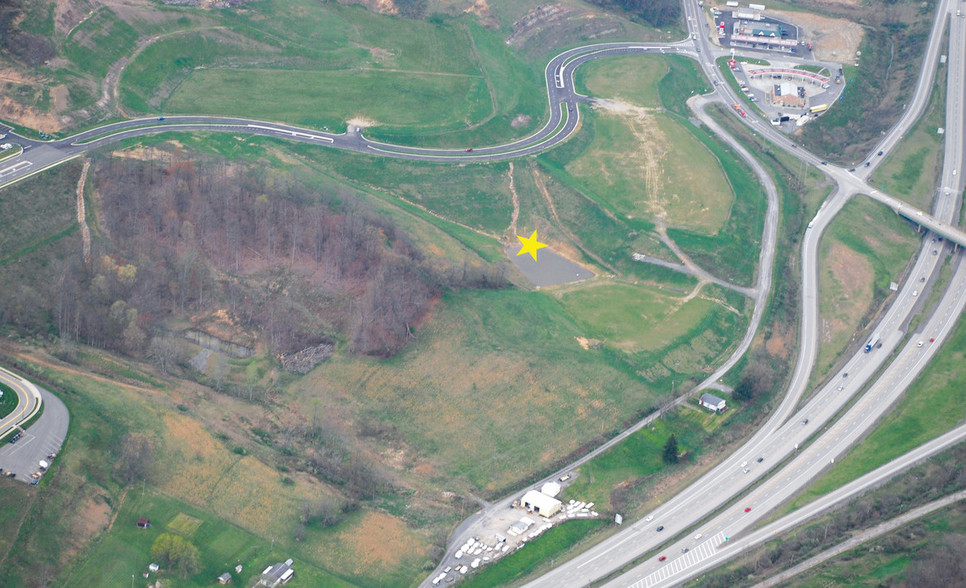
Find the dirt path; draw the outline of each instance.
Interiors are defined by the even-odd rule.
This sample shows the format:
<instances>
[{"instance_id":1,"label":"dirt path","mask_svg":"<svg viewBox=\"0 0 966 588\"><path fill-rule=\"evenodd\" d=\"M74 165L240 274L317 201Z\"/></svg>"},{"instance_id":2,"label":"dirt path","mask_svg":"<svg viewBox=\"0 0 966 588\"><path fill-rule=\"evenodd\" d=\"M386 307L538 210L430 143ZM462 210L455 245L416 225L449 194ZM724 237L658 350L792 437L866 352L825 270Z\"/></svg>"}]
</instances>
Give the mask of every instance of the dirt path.
<instances>
[{"instance_id":1,"label":"dirt path","mask_svg":"<svg viewBox=\"0 0 966 588\"><path fill-rule=\"evenodd\" d=\"M90 160L85 160L81 175L78 181L76 192L77 221L80 226L83 245L83 255L85 264L89 265L91 253L89 228L86 222L86 211L83 193L90 164Z\"/></svg>"},{"instance_id":2,"label":"dirt path","mask_svg":"<svg viewBox=\"0 0 966 588\"><path fill-rule=\"evenodd\" d=\"M507 229L504 236L505 241L511 240L513 236L518 234L517 229L520 207L520 202L518 194L515 188L514 179L514 163L510 160L508 175L510 193L511 191L513 209L512 211L510 224Z\"/></svg>"},{"instance_id":3,"label":"dirt path","mask_svg":"<svg viewBox=\"0 0 966 588\"><path fill-rule=\"evenodd\" d=\"M97 107L108 108L112 101L115 107L122 116L127 117L132 116L124 111L119 101L119 83L125 67L147 47L160 39L202 30L228 29L224 26L213 26L181 30L157 35L140 40L131 54L118 60L111 65L101 85L102 93L101 99L97 103Z\"/></svg>"}]
</instances>

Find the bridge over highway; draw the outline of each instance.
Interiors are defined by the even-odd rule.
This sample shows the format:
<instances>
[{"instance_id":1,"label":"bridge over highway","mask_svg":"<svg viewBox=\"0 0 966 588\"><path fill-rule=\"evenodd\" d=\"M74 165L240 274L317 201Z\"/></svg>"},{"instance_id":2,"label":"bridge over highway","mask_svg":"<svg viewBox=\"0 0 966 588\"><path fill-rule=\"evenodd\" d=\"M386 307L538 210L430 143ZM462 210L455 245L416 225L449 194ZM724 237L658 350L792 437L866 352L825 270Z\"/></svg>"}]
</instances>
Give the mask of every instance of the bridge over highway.
<instances>
[{"instance_id":1,"label":"bridge over highway","mask_svg":"<svg viewBox=\"0 0 966 588\"><path fill-rule=\"evenodd\" d=\"M899 215L962 247L966 247L966 232L940 220L918 209L886 195L873 191L868 195L873 199L890 207Z\"/></svg>"}]
</instances>

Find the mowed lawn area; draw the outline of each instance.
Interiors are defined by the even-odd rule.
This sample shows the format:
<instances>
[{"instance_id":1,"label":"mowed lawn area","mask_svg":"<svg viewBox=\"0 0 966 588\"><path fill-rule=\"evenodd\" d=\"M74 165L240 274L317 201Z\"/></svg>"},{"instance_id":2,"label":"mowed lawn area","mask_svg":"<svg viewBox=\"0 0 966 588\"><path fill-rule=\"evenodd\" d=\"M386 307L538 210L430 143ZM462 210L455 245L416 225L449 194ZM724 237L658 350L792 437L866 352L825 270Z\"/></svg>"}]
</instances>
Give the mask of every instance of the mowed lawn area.
<instances>
[{"instance_id":1,"label":"mowed lawn area","mask_svg":"<svg viewBox=\"0 0 966 588\"><path fill-rule=\"evenodd\" d=\"M541 68L524 62L506 46L501 35L466 18L434 20L410 19L378 14L363 7L299 0L263 0L238 11L224 11L216 23L169 32L150 44L127 65L121 81L121 97L125 107L144 112L232 115L302 124L337 131L345 130L348 119L366 119L375 129L369 132L391 141L427 144L498 142L530 132L545 119L547 105Z\"/></svg>"},{"instance_id":2,"label":"mowed lawn area","mask_svg":"<svg viewBox=\"0 0 966 588\"><path fill-rule=\"evenodd\" d=\"M481 76L383 71L324 71L245 69L209 69L193 72L163 106L164 111L170 113L214 114L307 124L323 122L334 127L356 117L394 126L419 126L433 128L478 120L491 111L485 81Z\"/></svg>"},{"instance_id":3,"label":"mowed lawn area","mask_svg":"<svg viewBox=\"0 0 966 588\"><path fill-rule=\"evenodd\" d=\"M814 373L816 377L821 378L851 342L854 335L867 327L872 314L890 293L888 289L890 282L899 280L915 251L919 237L906 221L884 206L864 196L857 196L846 204L823 235L820 247L819 294L819 309L822 320L821 343Z\"/></svg>"},{"instance_id":4,"label":"mowed lawn area","mask_svg":"<svg viewBox=\"0 0 966 588\"><path fill-rule=\"evenodd\" d=\"M655 351L669 346L698 327L715 306L713 302L696 297L686 302L681 295L670 295L655 289L623 283L598 283L562 293L561 298L566 308L586 330L588 336L604 340L605 344L629 353L644 351Z\"/></svg>"},{"instance_id":5,"label":"mowed lawn area","mask_svg":"<svg viewBox=\"0 0 966 588\"><path fill-rule=\"evenodd\" d=\"M659 218L670 226L689 229L705 235L715 235L728 218L734 194L717 158L696 137L663 111L659 93L659 83L670 71L666 60L656 57L628 56L591 62L582 66L577 80L591 95L620 101L600 104L596 113L593 140L566 168L588 194L602 201L620 217Z\"/></svg>"},{"instance_id":6,"label":"mowed lawn area","mask_svg":"<svg viewBox=\"0 0 966 588\"><path fill-rule=\"evenodd\" d=\"M176 572L161 570L159 574L152 574L148 580L161 579L165 586L181 588L212 586L221 573L230 572L236 585L247 586L268 566L291 557L297 559L293 565L299 585L349 587L354 585L324 571L287 550L284 543L273 544L202 510L160 493L149 487L143 491L139 488L130 490L122 501L111 529L102 535L68 578L68 585L83 587L126 586L134 573L138 587L144 585L141 575L154 560L150 557L151 545L161 533L179 535L198 548L201 556L200 570L186 579ZM150 519L150 528L140 529L136 523L141 517ZM242 574L237 574L234 569L240 563L243 567Z\"/></svg>"}]
</instances>

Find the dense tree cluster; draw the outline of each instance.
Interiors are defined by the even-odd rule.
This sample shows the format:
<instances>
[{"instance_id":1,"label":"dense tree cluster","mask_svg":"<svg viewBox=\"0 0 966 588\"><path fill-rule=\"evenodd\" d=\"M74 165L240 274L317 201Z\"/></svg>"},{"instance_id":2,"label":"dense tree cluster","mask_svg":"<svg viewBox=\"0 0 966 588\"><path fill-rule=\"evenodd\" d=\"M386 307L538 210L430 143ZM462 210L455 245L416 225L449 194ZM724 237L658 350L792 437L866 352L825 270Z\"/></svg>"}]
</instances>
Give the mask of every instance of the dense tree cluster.
<instances>
[{"instance_id":1,"label":"dense tree cluster","mask_svg":"<svg viewBox=\"0 0 966 588\"><path fill-rule=\"evenodd\" d=\"M677 0L588 0L590 3L609 10L617 10L625 12L633 18L638 18L657 28L662 28L673 24L681 18L681 2Z\"/></svg>"},{"instance_id":2,"label":"dense tree cluster","mask_svg":"<svg viewBox=\"0 0 966 588\"><path fill-rule=\"evenodd\" d=\"M313 190L286 176L215 161L176 161L168 165L115 158L97 162L93 174L101 205L97 215L103 238L94 240L92 261L88 266L77 256L64 263L49 310L27 284L16 286L0 309L0 318L30 332L52 329L64 338L135 355L148 354L164 372L179 360L177 347L165 333L165 318L189 318L227 310L240 327L260 333L276 353L295 351L327 340L330 333L347 340L352 350L378 356L392 356L410 339L435 298L446 288L504 286L503 268L487 266L454 266L442 260L425 258L404 233L366 207L353 194L338 188Z\"/></svg>"},{"instance_id":3,"label":"dense tree cluster","mask_svg":"<svg viewBox=\"0 0 966 588\"><path fill-rule=\"evenodd\" d=\"M180 572L184 578L199 571L201 563L200 553L196 546L178 535L163 533L157 537L151 548L151 557L164 568Z\"/></svg>"}]
</instances>

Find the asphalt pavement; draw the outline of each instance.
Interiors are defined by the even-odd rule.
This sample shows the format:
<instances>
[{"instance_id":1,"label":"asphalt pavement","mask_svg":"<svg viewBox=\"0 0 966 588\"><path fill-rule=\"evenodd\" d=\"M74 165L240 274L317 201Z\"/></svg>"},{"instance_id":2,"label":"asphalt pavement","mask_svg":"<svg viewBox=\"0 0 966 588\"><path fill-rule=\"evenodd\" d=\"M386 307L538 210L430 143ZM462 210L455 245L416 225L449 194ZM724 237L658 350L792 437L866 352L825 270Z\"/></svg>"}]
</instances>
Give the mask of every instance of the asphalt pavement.
<instances>
[{"instance_id":1,"label":"asphalt pavement","mask_svg":"<svg viewBox=\"0 0 966 588\"><path fill-rule=\"evenodd\" d=\"M14 444L6 444L0 447L0 466L5 474L12 472L16 474L16 479L28 483L32 480L32 475L42 471L39 465L40 460L51 461L49 455L59 453L68 431L69 421L69 413L62 401L49 391L38 386L43 405L43 413L32 425L23 432L21 439Z\"/></svg>"}]
</instances>

